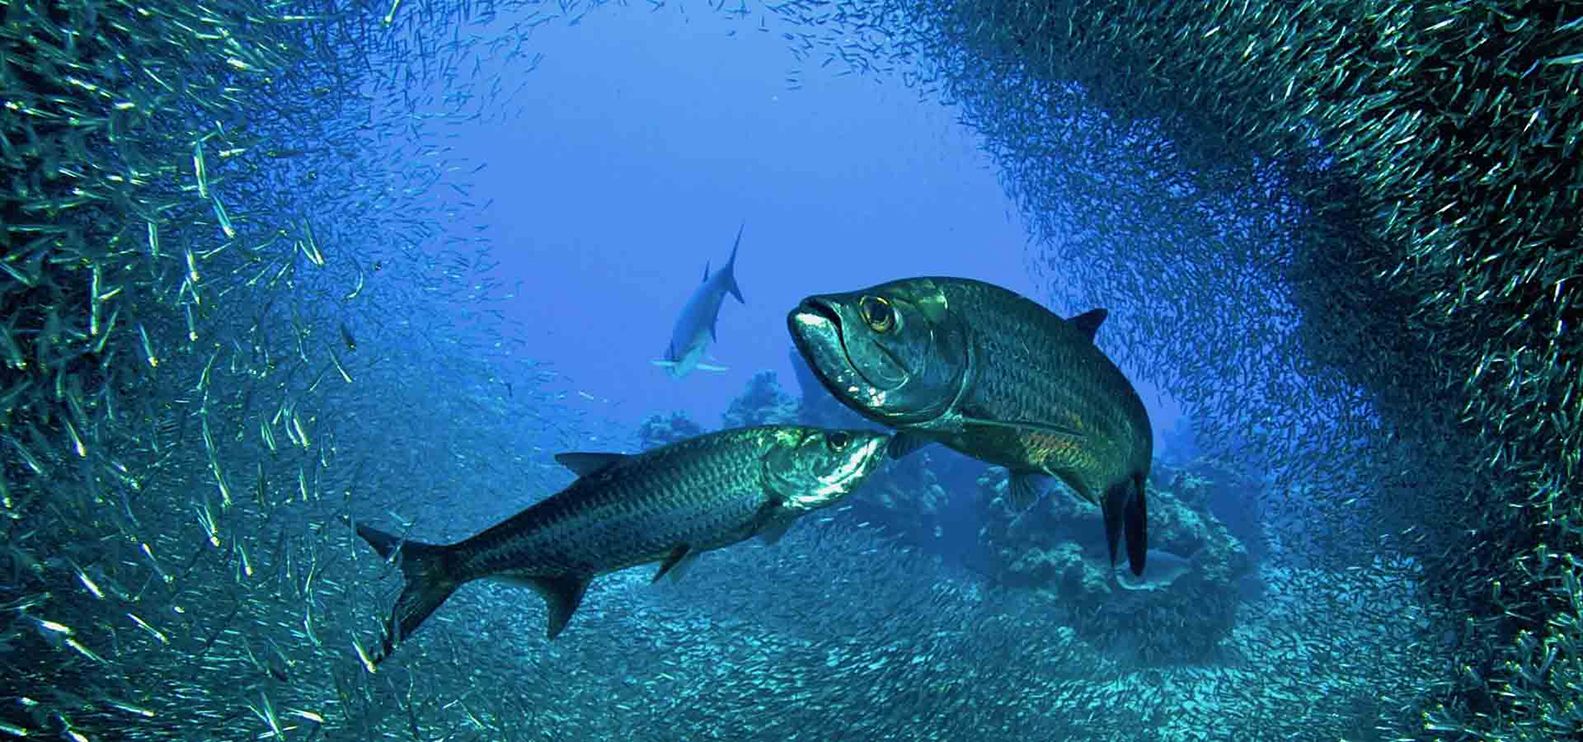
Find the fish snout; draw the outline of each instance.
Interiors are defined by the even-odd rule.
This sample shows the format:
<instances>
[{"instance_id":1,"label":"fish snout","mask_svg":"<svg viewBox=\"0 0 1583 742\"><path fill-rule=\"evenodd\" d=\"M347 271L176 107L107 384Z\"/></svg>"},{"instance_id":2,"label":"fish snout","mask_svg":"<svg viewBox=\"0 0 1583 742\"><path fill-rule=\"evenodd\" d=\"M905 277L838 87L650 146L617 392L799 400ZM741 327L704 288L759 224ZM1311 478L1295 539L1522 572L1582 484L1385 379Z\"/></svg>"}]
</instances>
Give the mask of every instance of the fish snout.
<instances>
[{"instance_id":1,"label":"fish snout","mask_svg":"<svg viewBox=\"0 0 1583 742\"><path fill-rule=\"evenodd\" d=\"M839 335L842 323L840 313L833 301L823 296L810 296L802 300L797 307L793 309L789 316L789 321L795 333L799 328L813 329L817 328L832 331Z\"/></svg>"},{"instance_id":2,"label":"fish snout","mask_svg":"<svg viewBox=\"0 0 1583 742\"><path fill-rule=\"evenodd\" d=\"M865 474L876 468L886 460L886 453L893 435L890 431L874 430L841 430L840 433L849 439L848 450L850 457L859 464L861 473Z\"/></svg>"},{"instance_id":3,"label":"fish snout","mask_svg":"<svg viewBox=\"0 0 1583 742\"><path fill-rule=\"evenodd\" d=\"M862 463L857 477L866 477L874 472L887 460L890 441L893 437L889 432L883 433L870 433L864 436L859 445L858 460Z\"/></svg>"}]
</instances>

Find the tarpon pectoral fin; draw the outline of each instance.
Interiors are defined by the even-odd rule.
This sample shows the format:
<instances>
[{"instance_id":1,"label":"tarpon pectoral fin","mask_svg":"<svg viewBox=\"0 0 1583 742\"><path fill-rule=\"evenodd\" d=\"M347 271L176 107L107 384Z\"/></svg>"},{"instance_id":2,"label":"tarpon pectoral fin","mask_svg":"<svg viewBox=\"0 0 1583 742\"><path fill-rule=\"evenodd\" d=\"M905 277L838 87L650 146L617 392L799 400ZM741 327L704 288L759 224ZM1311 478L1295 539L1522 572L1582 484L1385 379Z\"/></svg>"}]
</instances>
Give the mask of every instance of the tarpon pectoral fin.
<instances>
[{"instance_id":1,"label":"tarpon pectoral fin","mask_svg":"<svg viewBox=\"0 0 1583 742\"><path fill-rule=\"evenodd\" d=\"M571 574L551 577L504 577L504 579L532 588L544 598L548 611L547 638L553 640L562 632L579 606L592 579L592 575Z\"/></svg>"},{"instance_id":2,"label":"tarpon pectoral fin","mask_svg":"<svg viewBox=\"0 0 1583 742\"><path fill-rule=\"evenodd\" d=\"M1043 488L1043 477L1038 474L1026 472L1013 472L1009 480L1007 494L1009 504L1017 511L1026 511L1032 508L1038 501Z\"/></svg>"},{"instance_id":3,"label":"tarpon pectoral fin","mask_svg":"<svg viewBox=\"0 0 1583 742\"><path fill-rule=\"evenodd\" d=\"M651 582L656 582L689 557L691 550L690 546L685 543L676 547L666 556Z\"/></svg>"},{"instance_id":4,"label":"tarpon pectoral fin","mask_svg":"<svg viewBox=\"0 0 1583 742\"><path fill-rule=\"evenodd\" d=\"M1099 327L1108 316L1108 311L1103 308L1097 308L1073 317L1067 320L1087 336L1089 340L1093 341Z\"/></svg>"},{"instance_id":5,"label":"tarpon pectoral fin","mask_svg":"<svg viewBox=\"0 0 1583 742\"><path fill-rule=\"evenodd\" d=\"M602 452L564 452L554 455L556 461L580 477L594 474L629 458L629 454Z\"/></svg>"},{"instance_id":6,"label":"tarpon pectoral fin","mask_svg":"<svg viewBox=\"0 0 1583 742\"><path fill-rule=\"evenodd\" d=\"M925 435L914 431L901 431L892 436L887 446L887 454L892 459L900 459L935 441Z\"/></svg>"},{"instance_id":7,"label":"tarpon pectoral fin","mask_svg":"<svg viewBox=\"0 0 1583 742\"><path fill-rule=\"evenodd\" d=\"M1004 421L972 416L964 414L960 419L961 424L965 426L976 426L997 427L1013 430L1024 434L1031 433L1049 436L1058 436L1081 440L1087 438L1086 434L1079 430L1051 423L1026 421Z\"/></svg>"}]
</instances>

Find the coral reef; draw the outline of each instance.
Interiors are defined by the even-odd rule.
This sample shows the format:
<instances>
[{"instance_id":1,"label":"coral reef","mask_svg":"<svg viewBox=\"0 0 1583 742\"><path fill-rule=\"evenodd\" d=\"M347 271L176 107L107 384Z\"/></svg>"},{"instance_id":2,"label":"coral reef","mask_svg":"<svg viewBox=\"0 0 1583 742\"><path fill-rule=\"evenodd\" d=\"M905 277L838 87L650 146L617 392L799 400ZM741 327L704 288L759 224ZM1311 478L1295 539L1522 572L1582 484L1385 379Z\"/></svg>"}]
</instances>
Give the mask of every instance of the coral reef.
<instances>
[{"instance_id":1,"label":"coral reef","mask_svg":"<svg viewBox=\"0 0 1583 742\"><path fill-rule=\"evenodd\" d=\"M703 433L704 429L684 412L674 411L667 415L659 414L648 416L640 426L637 434L640 450L648 450L689 438Z\"/></svg>"},{"instance_id":2,"label":"coral reef","mask_svg":"<svg viewBox=\"0 0 1583 742\"><path fill-rule=\"evenodd\" d=\"M920 451L900 460L890 462L866 483L851 500L851 511L861 519L880 524L887 530L901 535L909 542L920 545L928 545L944 537L944 519L951 497L939 480L932 465L931 451Z\"/></svg>"},{"instance_id":3,"label":"coral reef","mask_svg":"<svg viewBox=\"0 0 1583 742\"><path fill-rule=\"evenodd\" d=\"M780 388L775 371L763 370L753 375L742 393L732 400L722 418L722 428L728 428L772 424L787 424L797 422L799 415L798 402Z\"/></svg>"},{"instance_id":4,"label":"coral reef","mask_svg":"<svg viewBox=\"0 0 1583 742\"><path fill-rule=\"evenodd\" d=\"M992 467L980 477L983 523L981 537L988 547L991 580L1010 587L1034 588L1051 603L1052 611L1087 641L1124 655L1124 660L1151 663L1205 660L1211 658L1234 624L1241 593L1239 582L1250 574L1250 561L1243 544L1207 511L1189 505L1170 491L1151 487L1149 497L1151 563L1144 576L1180 558L1186 572L1149 589L1125 589L1118 580L1118 568L1110 566L1099 509L1056 484L1029 512L1013 512L1006 498L1007 478L1004 470Z\"/></svg>"},{"instance_id":5,"label":"coral reef","mask_svg":"<svg viewBox=\"0 0 1583 742\"><path fill-rule=\"evenodd\" d=\"M816 377L798 352L794 348L789 351L790 360L800 392L799 400L798 417L804 424L838 428L861 427L873 427L873 424L835 399Z\"/></svg>"},{"instance_id":6,"label":"coral reef","mask_svg":"<svg viewBox=\"0 0 1583 742\"><path fill-rule=\"evenodd\" d=\"M1221 524L1246 548L1250 557L1256 560L1267 551L1267 525L1262 515L1262 499L1265 488L1264 482L1245 469L1234 466L1219 458L1198 457L1179 465L1157 463L1150 476L1156 487L1167 490L1189 508L1208 515Z\"/></svg>"}]
</instances>

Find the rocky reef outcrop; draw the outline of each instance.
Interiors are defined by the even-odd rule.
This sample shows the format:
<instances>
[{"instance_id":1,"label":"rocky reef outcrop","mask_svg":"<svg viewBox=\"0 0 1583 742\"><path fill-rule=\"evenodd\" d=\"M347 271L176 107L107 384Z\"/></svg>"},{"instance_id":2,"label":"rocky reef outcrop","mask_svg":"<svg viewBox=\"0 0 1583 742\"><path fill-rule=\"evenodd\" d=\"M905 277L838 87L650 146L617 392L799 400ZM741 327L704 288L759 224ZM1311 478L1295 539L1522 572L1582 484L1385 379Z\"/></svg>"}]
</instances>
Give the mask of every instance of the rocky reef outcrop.
<instances>
[{"instance_id":1,"label":"rocky reef outcrop","mask_svg":"<svg viewBox=\"0 0 1583 742\"><path fill-rule=\"evenodd\" d=\"M986 545L989 578L1003 586L1036 590L1049 601L1053 612L1074 628L1080 638L1131 660L1151 664L1209 659L1234 625L1244 580L1252 571L1247 549L1206 507L1211 479L1169 476L1186 498L1170 488L1149 487L1150 562L1142 577L1131 576L1123 563L1111 567L1100 510L1054 482L1033 509L1018 512L1006 498L1007 477L1003 469L990 468L980 478L981 541Z\"/></svg>"},{"instance_id":2,"label":"rocky reef outcrop","mask_svg":"<svg viewBox=\"0 0 1583 742\"><path fill-rule=\"evenodd\" d=\"M704 428L683 412L675 411L668 414L651 415L641 424L637 433L639 444L639 450L648 450L699 435L705 432Z\"/></svg>"},{"instance_id":3,"label":"rocky reef outcrop","mask_svg":"<svg viewBox=\"0 0 1583 742\"><path fill-rule=\"evenodd\" d=\"M779 384L777 375L774 371L762 370L753 375L742 393L732 400L722 418L722 428L730 428L772 424L788 424L797 422L799 418L799 401L783 390Z\"/></svg>"}]
</instances>

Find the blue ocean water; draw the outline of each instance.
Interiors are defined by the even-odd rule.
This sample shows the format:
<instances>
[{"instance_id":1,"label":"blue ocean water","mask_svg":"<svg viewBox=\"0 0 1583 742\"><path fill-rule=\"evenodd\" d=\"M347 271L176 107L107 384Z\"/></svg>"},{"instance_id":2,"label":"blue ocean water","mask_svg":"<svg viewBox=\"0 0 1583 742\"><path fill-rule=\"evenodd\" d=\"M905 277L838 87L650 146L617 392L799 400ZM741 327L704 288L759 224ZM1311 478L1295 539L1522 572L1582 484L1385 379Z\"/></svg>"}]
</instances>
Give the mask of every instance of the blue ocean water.
<instances>
[{"instance_id":1,"label":"blue ocean water","mask_svg":"<svg viewBox=\"0 0 1583 742\"><path fill-rule=\"evenodd\" d=\"M1109 66L1147 45L1149 4L1124 4L1112 26L1083 3L414 3L226 3L16 3L5 8L2 155L7 161L0 396L0 733L25 738L371 740L1325 740L1565 737L1567 694L1514 688L1565 686L1577 662L1567 623L1514 611L1500 580L1471 581L1462 563L1552 563L1570 542L1456 548L1446 534L1475 532L1486 502L1469 500L1477 431L1425 437L1404 409L1441 424L1457 414L1437 388L1400 392L1450 362L1403 365L1337 328L1399 296L1325 292L1351 278L1324 262L1316 184L1351 167L1346 140L1318 113L1276 119L1324 156L1261 145L1277 124L1249 125L1242 150L1177 121L1182 110L1244 110L1219 98L1138 111L1159 92ZM1107 309L1093 341L1134 386L1150 421L1149 569L1134 577L1111 565L1100 507L1055 478L1032 507L1017 506L1006 470L935 444L884 465L845 499L799 518L782 539L748 539L702 554L673 581L646 565L599 576L553 640L542 595L506 580L470 580L383 658L380 646L404 576L355 534L368 524L415 543L457 543L576 483L562 452L642 452L749 425L879 429L833 396L793 345L786 316L805 298L915 276L959 276L1008 288L1064 318ZM681 330L677 320L726 269L738 288ZM701 367L678 377L656 362L679 355L678 339L702 342ZM1085 372L1034 352L1027 362L1057 381ZM1323 79L1293 75L1285 96L1325 98ZM1054 17L1090 18L1094 36L1058 29ZM1539 566L1533 583L1577 592Z\"/></svg>"}]
</instances>

